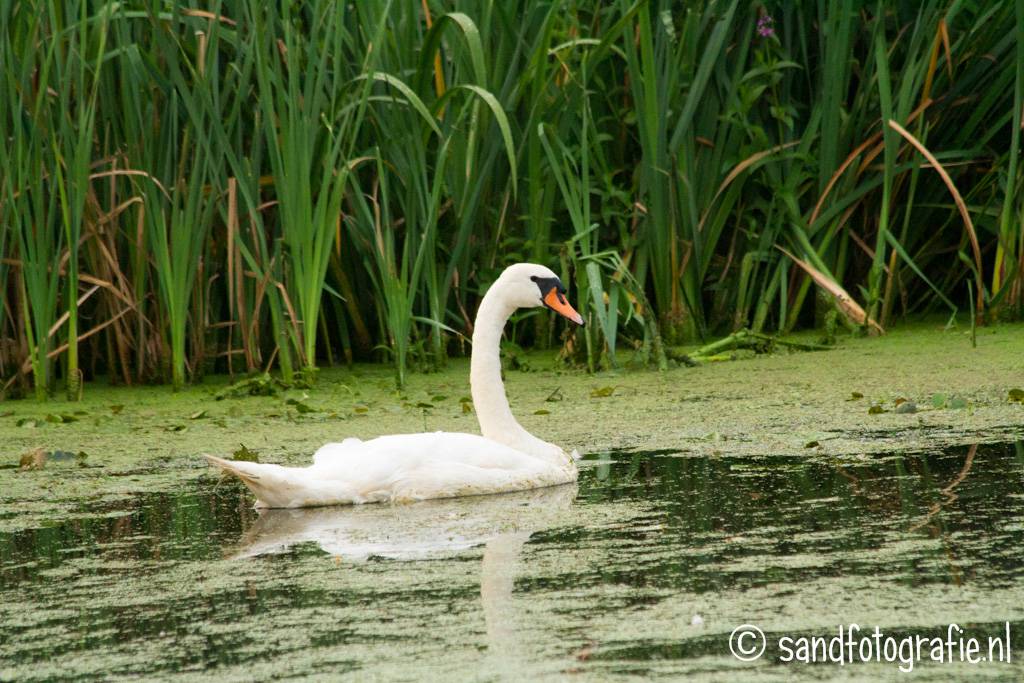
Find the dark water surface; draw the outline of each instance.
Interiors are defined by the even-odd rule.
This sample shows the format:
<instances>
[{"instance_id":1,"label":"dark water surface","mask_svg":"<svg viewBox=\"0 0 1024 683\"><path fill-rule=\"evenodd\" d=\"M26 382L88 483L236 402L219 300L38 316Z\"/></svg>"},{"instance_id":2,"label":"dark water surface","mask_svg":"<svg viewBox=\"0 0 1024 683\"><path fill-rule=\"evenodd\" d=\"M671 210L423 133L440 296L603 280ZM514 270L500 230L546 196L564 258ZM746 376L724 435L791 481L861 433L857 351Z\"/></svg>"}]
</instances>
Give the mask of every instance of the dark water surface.
<instances>
[{"instance_id":1,"label":"dark water surface","mask_svg":"<svg viewBox=\"0 0 1024 683\"><path fill-rule=\"evenodd\" d=\"M588 457L578 485L510 495L388 506L256 513L242 488L206 478L179 492L139 496L131 506L85 508L74 521L0 535L0 680L68 680L215 676L222 681L278 677L484 680L714 677L750 679L896 678L898 662L781 664L779 637L834 636L840 623L880 629L896 638L945 636L952 622L982 641L982 653L1009 628L1012 662L915 663L914 680L988 677L1011 680L1024 678L1024 448L1020 443L858 459L687 457L671 453L611 453ZM741 662L730 653L730 633L741 624L755 624L767 634L768 649L756 662Z\"/></svg>"}]
</instances>

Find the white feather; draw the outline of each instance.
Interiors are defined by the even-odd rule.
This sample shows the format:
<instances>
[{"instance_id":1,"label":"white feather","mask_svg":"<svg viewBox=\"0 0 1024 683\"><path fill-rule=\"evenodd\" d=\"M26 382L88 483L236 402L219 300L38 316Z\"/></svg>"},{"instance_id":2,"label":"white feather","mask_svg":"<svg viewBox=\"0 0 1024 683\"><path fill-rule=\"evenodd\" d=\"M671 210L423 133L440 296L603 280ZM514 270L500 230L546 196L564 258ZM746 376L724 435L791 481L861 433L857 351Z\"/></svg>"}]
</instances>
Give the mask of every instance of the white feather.
<instances>
[{"instance_id":1,"label":"white feather","mask_svg":"<svg viewBox=\"0 0 1024 683\"><path fill-rule=\"evenodd\" d=\"M368 441L351 438L321 447L313 456L313 464L305 469L227 460L207 455L207 460L238 477L257 495L257 507L288 508L378 502L405 502L436 498L501 493L563 484L577 480L576 453L566 454L562 448L545 442L526 431L510 412L501 377L499 346L502 330L509 315L518 308L542 305L541 294L534 277L546 280L556 277L548 268L531 264L518 264L507 268L482 300L474 328L471 373L472 396L483 435L444 432L382 436Z\"/></svg>"}]
</instances>

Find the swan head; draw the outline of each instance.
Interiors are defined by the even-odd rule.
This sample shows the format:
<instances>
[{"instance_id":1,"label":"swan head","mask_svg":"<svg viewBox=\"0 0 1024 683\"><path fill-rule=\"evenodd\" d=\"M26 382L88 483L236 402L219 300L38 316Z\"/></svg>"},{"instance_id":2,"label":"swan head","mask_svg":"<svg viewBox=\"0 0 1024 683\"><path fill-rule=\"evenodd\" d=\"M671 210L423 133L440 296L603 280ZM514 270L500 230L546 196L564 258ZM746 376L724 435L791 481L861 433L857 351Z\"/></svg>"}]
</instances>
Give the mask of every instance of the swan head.
<instances>
[{"instance_id":1,"label":"swan head","mask_svg":"<svg viewBox=\"0 0 1024 683\"><path fill-rule=\"evenodd\" d=\"M559 277L550 269L539 264L519 263L506 268L492 287L500 287L501 296L509 303L518 308L531 308L545 306L578 325L584 325L584 319L569 303L565 296L566 290Z\"/></svg>"}]
</instances>

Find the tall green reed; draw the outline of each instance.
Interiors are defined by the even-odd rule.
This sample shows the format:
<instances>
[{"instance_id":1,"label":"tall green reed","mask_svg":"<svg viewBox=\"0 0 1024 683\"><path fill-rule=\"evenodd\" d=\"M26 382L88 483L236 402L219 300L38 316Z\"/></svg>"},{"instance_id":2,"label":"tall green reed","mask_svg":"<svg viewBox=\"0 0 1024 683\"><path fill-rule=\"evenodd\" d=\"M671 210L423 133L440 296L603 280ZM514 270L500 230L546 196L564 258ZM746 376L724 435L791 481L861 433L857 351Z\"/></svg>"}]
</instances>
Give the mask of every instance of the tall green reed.
<instances>
[{"instance_id":1,"label":"tall green reed","mask_svg":"<svg viewBox=\"0 0 1024 683\"><path fill-rule=\"evenodd\" d=\"M24 334L37 398L44 398L50 390L53 381L51 353L60 287L60 259L64 246L64 235L59 222L58 194L55 190L53 141L51 127L54 115L49 88L51 73L58 58L58 40L51 39L53 28L48 22L49 17L24 6L5 6L2 22L9 40L0 41L0 48L3 52L3 100L6 104L0 112L0 164L3 168L3 220L11 227L17 252L17 289ZM48 45L38 50L35 45Z\"/></svg>"},{"instance_id":2,"label":"tall green reed","mask_svg":"<svg viewBox=\"0 0 1024 683\"><path fill-rule=\"evenodd\" d=\"M0 6L6 40L0 47L0 258L0 306L0 381L9 386L29 370L41 396L56 384L57 370L74 385L78 370L140 381L170 376L177 385L208 370L279 369L287 382L336 357L368 358L384 348L402 382L410 367L438 367L449 353L463 353L480 291L507 262L532 259L559 269L562 250L592 326L566 339L593 369L621 361L627 344L652 349L661 328L673 342L741 327L782 330L819 324L834 302L811 295L820 285L861 302L884 328L908 315L963 309L965 277L993 317L1020 314L1023 246L1020 220L1021 2L858 5L848 0L771 7L720 0L679 5L660 2L528 2L514 6L477 0L434 5L415 0L352 4L218 1L199 10L150 2L97 5L77 0L67 3L10 3ZM543 347L556 340L546 317L511 331L517 342ZM950 186L964 199L965 213L957 209Z\"/></svg>"},{"instance_id":3,"label":"tall green reed","mask_svg":"<svg viewBox=\"0 0 1024 683\"><path fill-rule=\"evenodd\" d=\"M61 219L67 248L67 259L64 302L67 314L67 343L66 366L67 390L69 398L77 398L81 392L81 372L79 368L78 316L79 254L86 198L90 190L90 168L93 157L94 136L100 78L106 47L108 12L104 7L97 16L90 17L86 2L69 2L49 7L49 20L55 34L67 32L68 41L54 41L58 54L54 61L53 79L62 111L58 116L52 142L55 156L53 174L59 198Z\"/></svg>"},{"instance_id":4,"label":"tall green reed","mask_svg":"<svg viewBox=\"0 0 1024 683\"><path fill-rule=\"evenodd\" d=\"M181 81L181 73L190 73L202 87L204 69L196 64L203 51L186 52L173 34L160 32L156 38L157 53L163 66L171 76L159 115L157 146L149 148L150 162L156 171L151 177L139 181L144 202L144 219L146 236L170 345L170 374L173 387L177 390L185 385L188 370L197 373L202 369L188 362L186 346L192 301L203 292L201 265L217 202L221 199L210 182L222 172L222 157L199 142L200 133L210 125L207 121L190 119L187 114L189 100L172 85L174 80ZM202 326L204 321L192 314L192 328ZM171 19L187 24L187 20L179 15ZM203 36L192 36L200 44Z\"/></svg>"},{"instance_id":5,"label":"tall green reed","mask_svg":"<svg viewBox=\"0 0 1024 683\"><path fill-rule=\"evenodd\" d=\"M1011 135L1008 154L1005 160L1006 172L1005 186L999 221L998 240L993 268L991 290L994 303L1005 300L1005 305L1019 316L1024 306L1024 230L1024 202L1020 201L1019 177L1021 173L1020 150L1020 122L1024 121L1024 1L1018 0L1014 4L1015 40L1013 102L1010 120Z\"/></svg>"},{"instance_id":6,"label":"tall green reed","mask_svg":"<svg viewBox=\"0 0 1024 683\"><path fill-rule=\"evenodd\" d=\"M297 314L301 316L300 339L303 365L310 374L316 367L317 330L329 258L335 240L349 160L369 92L369 81L353 84L345 67L348 5L331 2L313 2L295 17L286 5L270 4L251 10L250 18L258 39L255 47L257 92L270 168L273 173L278 212L289 269L286 274ZM381 33L387 10L385 6L376 22L368 24L372 31L368 44L372 46ZM362 72L374 71L375 53L371 47L362 61Z\"/></svg>"}]
</instances>

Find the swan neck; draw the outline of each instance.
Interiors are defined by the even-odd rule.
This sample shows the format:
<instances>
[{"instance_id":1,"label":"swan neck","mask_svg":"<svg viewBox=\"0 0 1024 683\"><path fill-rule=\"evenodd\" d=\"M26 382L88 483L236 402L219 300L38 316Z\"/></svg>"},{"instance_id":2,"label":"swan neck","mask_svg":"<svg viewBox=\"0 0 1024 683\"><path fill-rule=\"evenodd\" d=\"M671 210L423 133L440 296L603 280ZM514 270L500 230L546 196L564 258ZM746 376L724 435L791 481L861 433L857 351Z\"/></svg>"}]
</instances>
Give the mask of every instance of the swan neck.
<instances>
[{"instance_id":1,"label":"swan neck","mask_svg":"<svg viewBox=\"0 0 1024 683\"><path fill-rule=\"evenodd\" d=\"M474 327L471 361L471 392L482 434L489 439L512 445L524 430L515 419L509 406L501 374L500 343L505 323L516 308L502 301L500 286L497 282L486 294L480 305Z\"/></svg>"},{"instance_id":2,"label":"swan neck","mask_svg":"<svg viewBox=\"0 0 1024 683\"><path fill-rule=\"evenodd\" d=\"M512 414L506 395L501 372L500 343L504 327L509 316L518 308L503 291L502 282L500 278L488 291L481 302L474 325L470 381L473 400L482 435L486 438L508 446L549 463L575 471L575 464L571 456L560 448L534 436L521 426Z\"/></svg>"}]
</instances>

